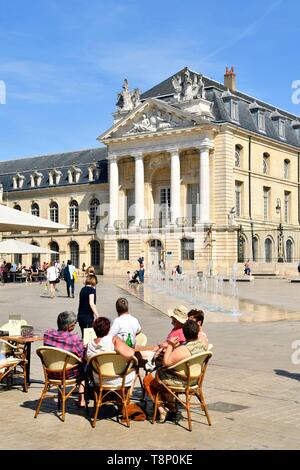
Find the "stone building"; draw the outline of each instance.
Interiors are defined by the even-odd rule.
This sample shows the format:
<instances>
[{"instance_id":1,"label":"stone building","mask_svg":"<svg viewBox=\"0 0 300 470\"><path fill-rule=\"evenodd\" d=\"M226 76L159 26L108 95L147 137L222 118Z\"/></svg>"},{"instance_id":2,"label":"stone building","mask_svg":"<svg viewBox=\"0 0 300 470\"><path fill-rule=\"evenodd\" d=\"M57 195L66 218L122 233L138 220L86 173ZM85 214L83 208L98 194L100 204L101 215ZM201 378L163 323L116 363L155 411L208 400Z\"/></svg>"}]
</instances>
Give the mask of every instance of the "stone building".
<instances>
[{"instance_id":1,"label":"stone building","mask_svg":"<svg viewBox=\"0 0 300 470\"><path fill-rule=\"evenodd\" d=\"M129 269L136 269L138 257L144 256L146 269L157 268L161 258L169 265L181 264L185 270L228 273L235 263L242 263L249 258L255 271L292 271L300 253L299 227L300 121L298 117L236 90L236 76L233 69L225 71L224 85L185 68L141 95L138 89L130 91L127 79L118 95L113 125L97 139L105 146L97 149L9 161L0 163L0 181L4 188L3 199L9 205L65 224L70 228L56 233L23 233L14 235L60 252L60 260L72 259L77 266L94 264L99 272L111 275L123 275Z\"/></svg>"}]
</instances>

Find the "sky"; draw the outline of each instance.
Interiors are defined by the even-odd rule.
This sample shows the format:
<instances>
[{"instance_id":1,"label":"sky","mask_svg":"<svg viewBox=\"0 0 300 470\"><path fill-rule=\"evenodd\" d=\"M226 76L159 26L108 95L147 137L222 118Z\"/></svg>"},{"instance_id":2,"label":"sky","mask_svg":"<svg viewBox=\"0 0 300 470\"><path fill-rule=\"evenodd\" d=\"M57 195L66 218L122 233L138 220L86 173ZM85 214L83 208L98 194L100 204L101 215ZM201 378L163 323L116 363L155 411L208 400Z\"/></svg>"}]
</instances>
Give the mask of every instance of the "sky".
<instances>
[{"instance_id":1,"label":"sky","mask_svg":"<svg viewBox=\"0 0 300 470\"><path fill-rule=\"evenodd\" d=\"M143 92L187 66L191 69L222 83L226 66L234 66L237 74L237 89L300 116L300 105L292 100L293 90L292 83L300 79L299 34L300 2L296 0L249 0L246 4L236 0L186 0L150 0L87 0L0 0L0 160L42 155L98 147L97 137L112 125L112 114L115 110L116 96L121 89L124 78L128 79L130 89L139 87Z\"/></svg>"}]
</instances>

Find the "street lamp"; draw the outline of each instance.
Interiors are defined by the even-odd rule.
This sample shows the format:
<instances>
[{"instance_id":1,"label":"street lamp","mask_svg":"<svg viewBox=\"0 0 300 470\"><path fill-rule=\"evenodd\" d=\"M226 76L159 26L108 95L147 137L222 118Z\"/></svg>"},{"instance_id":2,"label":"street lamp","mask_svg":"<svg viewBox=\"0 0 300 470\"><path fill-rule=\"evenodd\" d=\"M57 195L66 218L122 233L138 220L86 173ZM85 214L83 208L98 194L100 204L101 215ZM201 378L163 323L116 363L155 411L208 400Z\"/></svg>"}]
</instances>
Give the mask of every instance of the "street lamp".
<instances>
[{"instance_id":1,"label":"street lamp","mask_svg":"<svg viewBox=\"0 0 300 470\"><path fill-rule=\"evenodd\" d=\"M276 213L279 214L280 214L280 221L278 229L278 262L282 262L284 261L284 257L283 242L284 242L283 237L282 217L282 212L281 199L279 198L277 198L276 203Z\"/></svg>"}]
</instances>

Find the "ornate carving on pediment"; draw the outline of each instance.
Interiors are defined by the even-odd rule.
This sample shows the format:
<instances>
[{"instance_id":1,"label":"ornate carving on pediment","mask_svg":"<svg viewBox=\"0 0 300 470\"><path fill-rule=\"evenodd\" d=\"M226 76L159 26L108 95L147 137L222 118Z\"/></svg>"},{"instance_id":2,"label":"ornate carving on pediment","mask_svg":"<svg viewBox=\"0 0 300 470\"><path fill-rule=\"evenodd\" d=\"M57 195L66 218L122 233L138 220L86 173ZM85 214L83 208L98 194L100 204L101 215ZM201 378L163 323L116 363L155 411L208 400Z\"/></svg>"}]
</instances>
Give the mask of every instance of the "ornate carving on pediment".
<instances>
[{"instance_id":1,"label":"ornate carving on pediment","mask_svg":"<svg viewBox=\"0 0 300 470\"><path fill-rule=\"evenodd\" d=\"M160 168L166 166L166 164L168 160L167 156L164 154L160 154L158 155L152 156L149 162L149 169L155 169Z\"/></svg>"},{"instance_id":2,"label":"ornate carving on pediment","mask_svg":"<svg viewBox=\"0 0 300 470\"><path fill-rule=\"evenodd\" d=\"M123 89L117 96L117 101L116 103L117 111L130 111L137 107L140 103L140 90L136 87L131 93L129 90L128 80L124 78L124 82L122 88Z\"/></svg>"},{"instance_id":3,"label":"ornate carving on pediment","mask_svg":"<svg viewBox=\"0 0 300 470\"><path fill-rule=\"evenodd\" d=\"M195 74L192 80L191 74L188 68L185 67L183 77L179 75L173 77L172 84L174 89L176 93L173 97L179 102L189 101L200 98L205 99L205 93L204 84L202 79L202 75Z\"/></svg>"},{"instance_id":4,"label":"ornate carving on pediment","mask_svg":"<svg viewBox=\"0 0 300 470\"><path fill-rule=\"evenodd\" d=\"M186 119L181 118L170 113L159 110L154 110L156 111L148 112L143 114L140 120L133 124L131 128L125 133L129 135L148 132L154 132L161 131L178 127L183 127L190 126L191 122Z\"/></svg>"}]
</instances>

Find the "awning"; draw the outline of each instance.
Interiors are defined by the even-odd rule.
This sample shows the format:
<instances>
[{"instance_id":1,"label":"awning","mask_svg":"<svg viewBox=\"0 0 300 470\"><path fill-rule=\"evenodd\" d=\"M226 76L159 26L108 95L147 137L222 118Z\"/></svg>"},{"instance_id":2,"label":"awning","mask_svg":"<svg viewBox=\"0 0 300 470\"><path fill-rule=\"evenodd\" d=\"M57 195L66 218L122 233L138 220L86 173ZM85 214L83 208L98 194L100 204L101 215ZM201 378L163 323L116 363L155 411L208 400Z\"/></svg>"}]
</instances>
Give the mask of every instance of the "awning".
<instances>
[{"instance_id":1,"label":"awning","mask_svg":"<svg viewBox=\"0 0 300 470\"><path fill-rule=\"evenodd\" d=\"M8 207L0 203L0 232L23 231L27 231L33 229L47 230L51 229L55 230L62 229L66 229L67 226L50 221L50 220L31 215L31 214Z\"/></svg>"}]
</instances>

